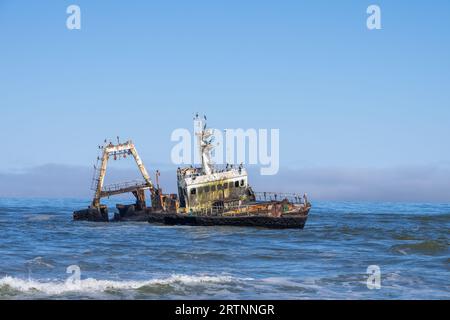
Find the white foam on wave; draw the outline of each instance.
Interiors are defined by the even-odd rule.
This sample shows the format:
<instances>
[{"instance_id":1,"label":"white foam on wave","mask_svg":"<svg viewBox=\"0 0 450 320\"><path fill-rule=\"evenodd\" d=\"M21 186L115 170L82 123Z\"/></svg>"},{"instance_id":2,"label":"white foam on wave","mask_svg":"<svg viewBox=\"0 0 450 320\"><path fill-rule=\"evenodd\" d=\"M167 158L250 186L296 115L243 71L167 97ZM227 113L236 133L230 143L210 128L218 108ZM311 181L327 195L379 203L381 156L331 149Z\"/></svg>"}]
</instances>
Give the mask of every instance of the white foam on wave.
<instances>
[{"instance_id":1,"label":"white foam on wave","mask_svg":"<svg viewBox=\"0 0 450 320\"><path fill-rule=\"evenodd\" d=\"M57 295L72 292L104 292L110 290L133 290L148 286L177 284L186 285L193 285L213 283L218 284L229 284L238 281L246 280L227 276L211 276L203 275L199 276L191 275L173 275L162 279L153 279L145 281L127 281L101 280L90 278L81 280L75 283L58 281L49 281L45 282L36 280L26 280L10 276L6 276L0 279L0 289L7 287L25 293L39 292L51 295Z\"/></svg>"},{"instance_id":2,"label":"white foam on wave","mask_svg":"<svg viewBox=\"0 0 450 320\"><path fill-rule=\"evenodd\" d=\"M55 217L54 215L44 214L33 214L29 215L26 215L23 217L27 218L28 221L47 221L54 218Z\"/></svg>"}]
</instances>

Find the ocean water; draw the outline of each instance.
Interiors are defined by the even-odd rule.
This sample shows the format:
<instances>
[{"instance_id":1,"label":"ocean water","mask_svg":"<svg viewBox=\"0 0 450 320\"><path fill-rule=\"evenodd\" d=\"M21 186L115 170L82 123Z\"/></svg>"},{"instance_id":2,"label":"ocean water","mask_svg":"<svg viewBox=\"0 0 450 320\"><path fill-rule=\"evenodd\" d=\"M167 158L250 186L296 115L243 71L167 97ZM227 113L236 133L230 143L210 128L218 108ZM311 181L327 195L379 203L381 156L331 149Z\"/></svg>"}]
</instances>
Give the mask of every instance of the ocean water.
<instances>
[{"instance_id":1,"label":"ocean water","mask_svg":"<svg viewBox=\"0 0 450 320\"><path fill-rule=\"evenodd\" d=\"M75 222L71 220L72 210L86 207L88 200L64 199L0 199L0 299L326 299L450 299L450 254L449 250L450 204L408 204L388 203L314 202L305 230L270 230L255 228L162 226L145 223L105 223ZM370 290L367 286L367 268L371 265L379 265L381 288ZM78 267L80 271L80 280L73 280ZM74 266L75 274L67 273L68 266Z\"/></svg>"}]
</instances>

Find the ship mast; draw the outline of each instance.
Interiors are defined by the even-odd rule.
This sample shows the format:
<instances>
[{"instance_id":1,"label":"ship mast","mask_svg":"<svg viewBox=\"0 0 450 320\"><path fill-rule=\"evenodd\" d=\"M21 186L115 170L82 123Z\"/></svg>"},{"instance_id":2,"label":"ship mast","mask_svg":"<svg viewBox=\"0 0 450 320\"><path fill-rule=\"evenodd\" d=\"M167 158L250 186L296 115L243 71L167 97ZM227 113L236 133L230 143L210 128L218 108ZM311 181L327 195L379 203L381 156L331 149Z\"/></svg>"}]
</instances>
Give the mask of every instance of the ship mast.
<instances>
[{"instance_id":1,"label":"ship mast","mask_svg":"<svg viewBox=\"0 0 450 320\"><path fill-rule=\"evenodd\" d=\"M207 128L206 120L207 120L205 115L202 120L198 115L197 113L194 119L194 126L195 134L197 138L197 143L199 155L201 161L203 174L209 175L213 173L214 165L211 159L211 153L214 148L212 143L214 139L213 134L213 130Z\"/></svg>"}]
</instances>

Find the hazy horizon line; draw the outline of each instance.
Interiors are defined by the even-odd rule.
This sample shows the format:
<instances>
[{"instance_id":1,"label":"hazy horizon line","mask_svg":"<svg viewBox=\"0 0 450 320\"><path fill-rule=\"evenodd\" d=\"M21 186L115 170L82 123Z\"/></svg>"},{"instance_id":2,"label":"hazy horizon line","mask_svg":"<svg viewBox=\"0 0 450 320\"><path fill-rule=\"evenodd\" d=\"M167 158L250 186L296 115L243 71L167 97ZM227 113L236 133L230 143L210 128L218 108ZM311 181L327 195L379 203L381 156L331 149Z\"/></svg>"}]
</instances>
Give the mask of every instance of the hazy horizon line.
<instances>
[{"instance_id":1,"label":"hazy horizon line","mask_svg":"<svg viewBox=\"0 0 450 320\"><path fill-rule=\"evenodd\" d=\"M307 193L311 200L330 201L398 202L419 203L445 203L450 202L450 167L443 165L430 165L426 166L411 166L384 168L307 167L297 169L281 168L279 174L272 176L260 176L256 168L249 168L249 182L255 191ZM92 176L92 170L90 166L55 164L48 164L28 168L24 168L21 172L0 172L0 198L88 198L92 196L91 184ZM129 181L141 176L136 168L120 168L112 167L108 169L105 184L119 181ZM166 193L176 193L176 170L161 169L160 184Z\"/></svg>"}]
</instances>

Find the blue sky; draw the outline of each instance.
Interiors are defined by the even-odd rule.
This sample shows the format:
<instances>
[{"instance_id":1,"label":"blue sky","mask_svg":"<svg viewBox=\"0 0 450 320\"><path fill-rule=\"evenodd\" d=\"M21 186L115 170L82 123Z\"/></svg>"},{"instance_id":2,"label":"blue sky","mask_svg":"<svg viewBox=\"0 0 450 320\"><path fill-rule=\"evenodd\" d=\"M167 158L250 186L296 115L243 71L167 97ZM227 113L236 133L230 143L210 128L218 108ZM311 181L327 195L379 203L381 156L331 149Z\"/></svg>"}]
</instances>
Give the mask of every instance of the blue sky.
<instances>
[{"instance_id":1,"label":"blue sky","mask_svg":"<svg viewBox=\"0 0 450 320\"><path fill-rule=\"evenodd\" d=\"M450 5L447 1L117 1L0 1L0 135L4 153L0 160L0 172L11 173L49 164L91 166L96 156L96 146L106 138L122 137L134 139L148 168L170 164L170 134L174 128L191 128L192 114L197 111L208 114L211 126L218 128L279 128L281 141L281 167L291 170L310 168L376 168L445 167L450 165L450 149L447 142L450 135ZM379 4L382 14L382 30L369 31L366 27L366 8L371 4ZM66 25L66 7L75 3L81 7L82 30L67 30Z\"/></svg>"}]
</instances>

